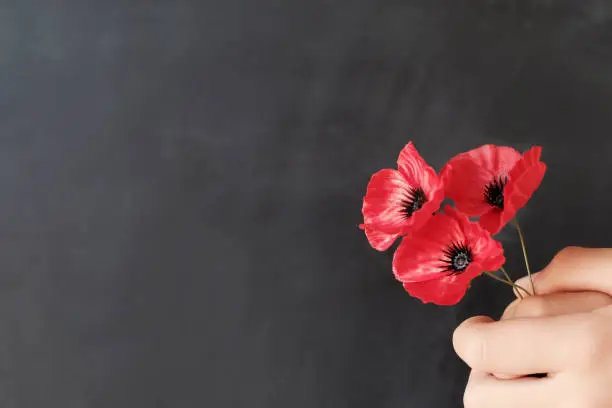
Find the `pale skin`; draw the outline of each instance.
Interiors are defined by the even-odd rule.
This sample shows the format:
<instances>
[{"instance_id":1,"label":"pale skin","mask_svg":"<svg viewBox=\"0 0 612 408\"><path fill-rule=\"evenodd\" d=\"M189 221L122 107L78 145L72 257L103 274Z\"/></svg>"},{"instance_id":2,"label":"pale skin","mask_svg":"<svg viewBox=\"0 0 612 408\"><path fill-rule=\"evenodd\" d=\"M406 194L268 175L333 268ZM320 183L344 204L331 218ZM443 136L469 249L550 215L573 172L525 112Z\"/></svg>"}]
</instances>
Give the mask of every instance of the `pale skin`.
<instances>
[{"instance_id":1,"label":"pale skin","mask_svg":"<svg viewBox=\"0 0 612 408\"><path fill-rule=\"evenodd\" d=\"M538 296L519 299L510 304L499 322L484 316L473 317L463 322L454 333L453 344L458 355L472 370L464 396L464 406L470 408L612 408L612 249L592 249L571 247L559 252L544 270L534 276L534 283ZM529 288L529 280L522 280L519 284ZM536 378L530 374L548 374L543 378Z\"/></svg>"}]
</instances>

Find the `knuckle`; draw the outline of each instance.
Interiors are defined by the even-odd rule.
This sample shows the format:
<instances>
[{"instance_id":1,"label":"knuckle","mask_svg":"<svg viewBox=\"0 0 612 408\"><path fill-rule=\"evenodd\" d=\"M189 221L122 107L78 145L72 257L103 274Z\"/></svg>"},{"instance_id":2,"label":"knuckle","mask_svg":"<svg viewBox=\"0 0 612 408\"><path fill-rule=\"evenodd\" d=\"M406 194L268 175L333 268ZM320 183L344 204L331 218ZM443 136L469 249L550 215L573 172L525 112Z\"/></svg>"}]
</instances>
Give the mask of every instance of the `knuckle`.
<instances>
[{"instance_id":1,"label":"knuckle","mask_svg":"<svg viewBox=\"0 0 612 408\"><path fill-rule=\"evenodd\" d=\"M582 249L582 248L575 246L569 246L562 249L558 252L554 256L551 263L557 264L562 263L566 263L570 259L574 258Z\"/></svg>"},{"instance_id":2,"label":"knuckle","mask_svg":"<svg viewBox=\"0 0 612 408\"><path fill-rule=\"evenodd\" d=\"M462 347L458 352L460 356L469 367L474 369L481 367L483 362L486 361L487 349L486 343L478 338L473 338L468 342L464 343Z\"/></svg>"},{"instance_id":3,"label":"knuckle","mask_svg":"<svg viewBox=\"0 0 612 408\"><path fill-rule=\"evenodd\" d=\"M488 349L487 345L485 341L479 339L479 340L475 341L471 351L472 366L477 367L482 366L483 363L486 362Z\"/></svg>"},{"instance_id":4,"label":"knuckle","mask_svg":"<svg viewBox=\"0 0 612 408\"><path fill-rule=\"evenodd\" d=\"M460 325L453 334L453 345L460 358L469 366L473 368L481 365L481 363L486 358L487 348L485 340L478 330L471 326L469 320Z\"/></svg>"}]
</instances>

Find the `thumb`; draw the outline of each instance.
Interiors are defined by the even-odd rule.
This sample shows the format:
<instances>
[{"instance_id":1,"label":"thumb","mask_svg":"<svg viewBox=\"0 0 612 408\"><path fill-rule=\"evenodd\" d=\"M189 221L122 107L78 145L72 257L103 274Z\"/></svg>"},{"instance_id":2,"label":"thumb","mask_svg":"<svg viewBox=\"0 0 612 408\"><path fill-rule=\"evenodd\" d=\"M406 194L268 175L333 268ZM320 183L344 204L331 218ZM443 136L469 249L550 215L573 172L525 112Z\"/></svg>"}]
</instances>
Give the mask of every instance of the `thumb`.
<instances>
[{"instance_id":1,"label":"thumb","mask_svg":"<svg viewBox=\"0 0 612 408\"><path fill-rule=\"evenodd\" d=\"M535 289L537 294L547 294L555 292L592 291L602 292L612 296L612 248L595 248L567 247L559 252L545 268L532 276ZM531 285L529 277L523 277L515 283L528 289Z\"/></svg>"}]
</instances>

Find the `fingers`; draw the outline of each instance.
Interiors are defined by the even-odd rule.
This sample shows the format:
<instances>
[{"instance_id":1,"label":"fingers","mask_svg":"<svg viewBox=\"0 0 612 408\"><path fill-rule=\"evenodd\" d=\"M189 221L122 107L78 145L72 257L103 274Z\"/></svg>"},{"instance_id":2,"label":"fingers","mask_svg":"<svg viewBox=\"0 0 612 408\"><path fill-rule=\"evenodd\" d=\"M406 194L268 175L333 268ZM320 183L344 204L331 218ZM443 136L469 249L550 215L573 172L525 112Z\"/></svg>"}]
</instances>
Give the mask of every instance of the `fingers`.
<instances>
[{"instance_id":1,"label":"fingers","mask_svg":"<svg viewBox=\"0 0 612 408\"><path fill-rule=\"evenodd\" d=\"M566 291L598 291L612 295L612 248L590 248L568 247L558 253L548 265L540 272L533 276L535 288L538 294ZM525 277L517 281L517 284L529 286L529 279Z\"/></svg>"},{"instance_id":2,"label":"fingers","mask_svg":"<svg viewBox=\"0 0 612 408\"><path fill-rule=\"evenodd\" d=\"M514 408L518 407L525 408L558 407L556 398L559 394L554 388L558 386L554 381L548 378L541 379L529 378L524 378L509 380L500 380L484 372L472 371L464 396L464 406L467 408Z\"/></svg>"},{"instance_id":3,"label":"fingers","mask_svg":"<svg viewBox=\"0 0 612 408\"><path fill-rule=\"evenodd\" d=\"M612 297L602 293L596 292L576 292L574 293L555 293L546 295L532 296L521 299L517 299L508 306L502 315L501 320L520 318L552 316L575 313L586 313L598 309L605 308L612 305ZM508 379L517 378L517 375L513 375L501 373L492 374L499 379Z\"/></svg>"},{"instance_id":4,"label":"fingers","mask_svg":"<svg viewBox=\"0 0 612 408\"><path fill-rule=\"evenodd\" d=\"M612 305L612 297L603 293L597 292L582 292L566 293L556 293L527 297L523 299L517 299L508 306L504 312L502 320L515 318L536 317L552 316L575 313L583 313L590 312L596 309Z\"/></svg>"},{"instance_id":5,"label":"fingers","mask_svg":"<svg viewBox=\"0 0 612 408\"><path fill-rule=\"evenodd\" d=\"M500 373L519 376L537 373L550 373L559 372L570 365L574 357L581 349L590 345L583 328L587 319L585 314L573 314L569 315L505 320L498 322L493 322L488 318L482 316L466 320L454 331L453 342L456 353L473 369L490 373Z\"/></svg>"}]
</instances>

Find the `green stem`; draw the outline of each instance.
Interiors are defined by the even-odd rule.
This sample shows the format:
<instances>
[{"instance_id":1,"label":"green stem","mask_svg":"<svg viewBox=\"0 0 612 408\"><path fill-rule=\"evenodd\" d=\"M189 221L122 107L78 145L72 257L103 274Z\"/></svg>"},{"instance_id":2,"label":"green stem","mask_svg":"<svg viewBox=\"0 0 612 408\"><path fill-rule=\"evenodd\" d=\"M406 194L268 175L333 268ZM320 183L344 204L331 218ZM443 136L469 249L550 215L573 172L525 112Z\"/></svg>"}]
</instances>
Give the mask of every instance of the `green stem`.
<instances>
[{"instance_id":1,"label":"green stem","mask_svg":"<svg viewBox=\"0 0 612 408\"><path fill-rule=\"evenodd\" d=\"M523 253L528 276L529 278L533 295L536 295L535 287L534 285L530 267L527 254L525 242L523 234L519 224L517 218L513 218L513 222L517 230L519 237Z\"/></svg>"},{"instance_id":2,"label":"green stem","mask_svg":"<svg viewBox=\"0 0 612 408\"><path fill-rule=\"evenodd\" d=\"M517 289L517 293L520 299L524 298L523 297L520 293L519 289L524 291L529 295L530 295L528 291L510 280L503 279L497 276L493 273L488 271L485 271L484 273L494 279L510 286Z\"/></svg>"},{"instance_id":3,"label":"green stem","mask_svg":"<svg viewBox=\"0 0 612 408\"><path fill-rule=\"evenodd\" d=\"M503 266L499 268L505 276L509 282L513 282L513 280L510 276L506 271L504 267ZM520 286L515 284L515 287L524 291L527 295L527 296L531 296L531 293L529 292L525 289ZM518 289L517 291L517 295L521 298L523 298L523 297Z\"/></svg>"},{"instance_id":4,"label":"green stem","mask_svg":"<svg viewBox=\"0 0 612 408\"><path fill-rule=\"evenodd\" d=\"M500 269L507 279L509 281L513 281L512 279L506 271L504 267L502 267L504 266L500 267Z\"/></svg>"}]
</instances>

